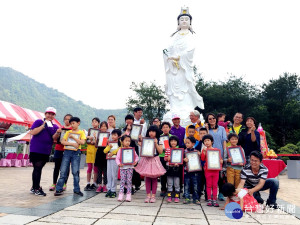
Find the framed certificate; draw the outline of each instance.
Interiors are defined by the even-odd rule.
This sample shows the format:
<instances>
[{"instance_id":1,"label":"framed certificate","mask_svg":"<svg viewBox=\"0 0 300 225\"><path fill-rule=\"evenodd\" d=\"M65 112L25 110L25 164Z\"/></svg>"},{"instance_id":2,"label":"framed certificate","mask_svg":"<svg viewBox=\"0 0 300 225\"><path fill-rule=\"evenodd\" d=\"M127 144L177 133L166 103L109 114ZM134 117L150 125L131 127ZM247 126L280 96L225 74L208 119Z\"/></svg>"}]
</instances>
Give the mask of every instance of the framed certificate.
<instances>
[{"instance_id":1,"label":"framed certificate","mask_svg":"<svg viewBox=\"0 0 300 225\"><path fill-rule=\"evenodd\" d=\"M135 157L134 151L136 150L133 148L121 148L121 163L124 165L130 165L134 164L135 159L134 155Z\"/></svg>"},{"instance_id":2,"label":"framed certificate","mask_svg":"<svg viewBox=\"0 0 300 225\"><path fill-rule=\"evenodd\" d=\"M61 140L62 141L64 136L68 130L69 130L71 129L62 128L60 136L58 140L57 139L57 144L61 144Z\"/></svg>"},{"instance_id":3,"label":"framed certificate","mask_svg":"<svg viewBox=\"0 0 300 225\"><path fill-rule=\"evenodd\" d=\"M141 153L140 151L140 156L145 157L154 157L155 151L155 146L154 139L150 138L143 138L142 142Z\"/></svg>"},{"instance_id":4,"label":"framed certificate","mask_svg":"<svg viewBox=\"0 0 300 225\"><path fill-rule=\"evenodd\" d=\"M133 124L132 125L132 129L130 135L132 140L137 141L138 141L139 137L140 133L141 134L143 127L143 125Z\"/></svg>"},{"instance_id":5,"label":"framed certificate","mask_svg":"<svg viewBox=\"0 0 300 225\"><path fill-rule=\"evenodd\" d=\"M188 158L187 169L188 172L192 172L201 171L202 169L200 161L200 158L198 154L198 151L190 151L192 152L188 152L184 155L186 155L186 158Z\"/></svg>"},{"instance_id":6,"label":"framed certificate","mask_svg":"<svg viewBox=\"0 0 300 225\"><path fill-rule=\"evenodd\" d=\"M110 153L115 150L118 149L119 145L118 147L118 142L110 142L108 143L112 145L112 147L109 152ZM106 158L107 160L116 159L116 155L114 155L110 157L109 158L108 154L106 154Z\"/></svg>"},{"instance_id":7,"label":"framed certificate","mask_svg":"<svg viewBox=\"0 0 300 225\"><path fill-rule=\"evenodd\" d=\"M100 131L99 129L91 128L88 130L88 136L92 136L93 137L93 141L96 142L98 135ZM90 144L91 144L90 138L89 140L87 137L87 142L85 143Z\"/></svg>"},{"instance_id":8,"label":"framed certificate","mask_svg":"<svg viewBox=\"0 0 300 225\"><path fill-rule=\"evenodd\" d=\"M232 158L231 166L232 165L239 165L240 163L245 164L246 161L245 158L244 152L243 152L241 147L240 146L237 146L233 147L228 147L227 149L228 157Z\"/></svg>"},{"instance_id":9,"label":"framed certificate","mask_svg":"<svg viewBox=\"0 0 300 225\"><path fill-rule=\"evenodd\" d=\"M70 138L71 135L78 139L80 139L80 134L75 132L70 132L68 135L67 142L73 143L77 143L76 142L73 138ZM78 149L73 146L67 145L66 144L65 149L72 150L73 150L77 151Z\"/></svg>"},{"instance_id":10,"label":"framed certificate","mask_svg":"<svg viewBox=\"0 0 300 225\"><path fill-rule=\"evenodd\" d=\"M98 147L106 147L107 145L110 134L109 132L99 132L97 140L95 146Z\"/></svg>"},{"instance_id":11,"label":"framed certificate","mask_svg":"<svg viewBox=\"0 0 300 225\"><path fill-rule=\"evenodd\" d=\"M160 135L159 144L163 146L163 150L167 149L165 148L170 148L169 143L169 136L165 135L167 136L161 136Z\"/></svg>"},{"instance_id":12,"label":"framed certificate","mask_svg":"<svg viewBox=\"0 0 300 225\"><path fill-rule=\"evenodd\" d=\"M220 170L222 169L220 161L221 157L221 151L218 149L207 149L207 169L210 170Z\"/></svg>"},{"instance_id":13,"label":"framed certificate","mask_svg":"<svg viewBox=\"0 0 300 225\"><path fill-rule=\"evenodd\" d=\"M184 150L183 148L174 148L172 149L171 150L170 160L169 164L171 165L178 164L180 165L183 164L183 160Z\"/></svg>"}]
</instances>

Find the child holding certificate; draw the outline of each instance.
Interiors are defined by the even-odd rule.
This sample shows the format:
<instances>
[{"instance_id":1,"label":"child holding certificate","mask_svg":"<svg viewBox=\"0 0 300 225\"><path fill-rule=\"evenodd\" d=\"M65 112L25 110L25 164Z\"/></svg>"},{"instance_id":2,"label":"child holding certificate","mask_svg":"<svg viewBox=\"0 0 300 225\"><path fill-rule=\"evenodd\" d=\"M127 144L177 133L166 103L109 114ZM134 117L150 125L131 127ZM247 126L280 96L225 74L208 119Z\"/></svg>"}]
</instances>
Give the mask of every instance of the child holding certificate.
<instances>
[{"instance_id":1,"label":"child holding certificate","mask_svg":"<svg viewBox=\"0 0 300 225\"><path fill-rule=\"evenodd\" d=\"M227 182L232 184L237 188L240 182L240 175L242 168L243 170L244 163L240 163L232 165L233 161L232 157L236 157L233 159L239 158L242 160L243 155L245 155L243 148L241 146L237 146L238 140L238 135L234 133L230 133L228 136L228 140L232 146L228 147L224 153L224 160L226 164L227 162ZM231 158L229 154L228 156L228 152L231 148L232 149L231 152L232 156ZM236 149L233 147L237 147Z\"/></svg>"},{"instance_id":2,"label":"child holding certificate","mask_svg":"<svg viewBox=\"0 0 300 225\"><path fill-rule=\"evenodd\" d=\"M138 155L136 154L135 150L133 151L134 155L134 163L131 165L124 165L123 166L121 157L122 157L121 153L122 153L121 147L114 151L113 150L113 154L117 153L116 162L120 169L121 180L120 181L120 190L119 194L118 201L123 201L124 195L124 190L125 184L127 184L127 188L126 201L130 202L131 200L132 179L134 165L136 165L139 159ZM130 148L131 138L129 135L123 135L120 140L122 148Z\"/></svg>"},{"instance_id":3,"label":"child holding certificate","mask_svg":"<svg viewBox=\"0 0 300 225\"><path fill-rule=\"evenodd\" d=\"M89 136L87 136L87 140L89 140L87 147L86 162L88 166L87 173L87 184L85 188L83 189L86 191L96 190L97 186L98 168L95 166L94 166L96 155L97 149L95 146L95 144L97 137L95 136L96 134ZM92 127L95 129L99 129L100 119L96 117L92 119ZM94 171L93 182L92 186L91 183L90 185L92 169Z\"/></svg>"},{"instance_id":4,"label":"child holding certificate","mask_svg":"<svg viewBox=\"0 0 300 225\"><path fill-rule=\"evenodd\" d=\"M80 191L79 180L79 170L81 155L81 145L85 144L86 140L85 132L79 129L80 121L79 117L72 117L69 121L70 125L71 123L72 130L66 132L61 143L63 144L65 149L60 170L60 177L57 183L56 188L55 196L63 195L63 186L69 172L69 168L71 163L71 167L74 181L74 188L73 193L83 197L83 193Z\"/></svg>"},{"instance_id":5,"label":"child holding certificate","mask_svg":"<svg viewBox=\"0 0 300 225\"><path fill-rule=\"evenodd\" d=\"M159 130L157 126L153 125L152 124L147 131L146 136L154 139L155 146L156 150L154 157L141 157L139 163L135 168L136 172L138 172L140 175L145 176L146 190L147 196L145 200L145 203L152 203L156 202L156 198L155 197L157 189L157 178L161 176L166 173L166 171L162 165L158 154L162 154L163 150L161 145L158 145L159 135ZM151 192L152 190L152 194L151 196Z\"/></svg>"},{"instance_id":6,"label":"child holding certificate","mask_svg":"<svg viewBox=\"0 0 300 225\"><path fill-rule=\"evenodd\" d=\"M118 166L115 159L113 158L112 159L108 158L107 161L107 185L108 191L105 197L115 198L116 196L117 181L118 173ZM118 129L114 129L111 133L111 138L112 142L117 142L121 135L121 130ZM114 155L116 155L116 151L112 151L113 145L111 142L104 150L104 153L109 155L108 156L108 157L112 157ZM115 143L116 145L118 144L116 143Z\"/></svg>"},{"instance_id":7,"label":"child holding certificate","mask_svg":"<svg viewBox=\"0 0 300 225\"><path fill-rule=\"evenodd\" d=\"M186 165L188 162L189 161L187 157L185 157L184 160L185 163L184 168L184 197L185 199L183 203L185 204L189 204L190 202L190 185L193 185L193 194L192 192L193 199L193 203L196 204L200 204L199 197L198 188L198 184L199 178L198 180L199 173L197 172L189 172ZM186 150L185 148L185 153L193 151L195 151L196 150L192 147L195 145L196 141L197 140L193 137L187 137L185 140ZM200 155L200 152L198 152L198 155Z\"/></svg>"},{"instance_id":8,"label":"child holding certificate","mask_svg":"<svg viewBox=\"0 0 300 225\"><path fill-rule=\"evenodd\" d=\"M96 191L97 193L102 192L106 193L107 191L107 186L106 188L107 182L107 164L106 155L104 152L105 147L98 147L97 150L95 162L96 167L97 165L98 171L97 184L99 185ZM100 124L100 132L107 132L108 127L108 123L106 121L102 121ZM102 180L103 182L103 187L102 184Z\"/></svg>"},{"instance_id":9,"label":"child holding certificate","mask_svg":"<svg viewBox=\"0 0 300 225\"><path fill-rule=\"evenodd\" d=\"M169 138L169 142L170 148L166 149L165 152L165 159L167 167L167 174L166 172L167 180L167 202L171 203L172 202L172 198L173 186L175 190L174 201L175 203L179 203L180 189L180 176L182 176L182 166L177 164L173 165L169 165L170 157L172 148L178 148L179 142L179 140L177 136L174 135Z\"/></svg>"},{"instance_id":10,"label":"child holding certificate","mask_svg":"<svg viewBox=\"0 0 300 225\"><path fill-rule=\"evenodd\" d=\"M203 148L201 155L201 159L202 161L206 161L204 167L206 182L206 188L208 201L207 206L212 206L219 207L217 200L218 183L219 177L219 170L217 169L212 169L208 168L207 148L208 149L213 149L212 146L214 141L212 136L209 134L204 136L202 140L206 148ZM222 164L223 164L223 160L220 156L220 162L211 162L215 164L221 164L219 165L220 169ZM212 197L211 197L213 194L213 200ZM220 149L215 149L218 150Z\"/></svg>"}]
</instances>

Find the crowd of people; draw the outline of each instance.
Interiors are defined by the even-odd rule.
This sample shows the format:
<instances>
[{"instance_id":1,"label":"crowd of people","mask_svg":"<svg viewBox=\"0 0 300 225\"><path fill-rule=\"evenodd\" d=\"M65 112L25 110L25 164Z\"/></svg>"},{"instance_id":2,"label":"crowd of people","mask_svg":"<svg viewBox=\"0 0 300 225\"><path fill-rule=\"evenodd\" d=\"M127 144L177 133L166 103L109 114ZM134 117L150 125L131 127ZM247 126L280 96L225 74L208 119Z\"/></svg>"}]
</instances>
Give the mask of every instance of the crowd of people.
<instances>
[{"instance_id":1,"label":"crowd of people","mask_svg":"<svg viewBox=\"0 0 300 225\"><path fill-rule=\"evenodd\" d=\"M259 191L270 189L269 196L265 204L270 207L277 208L276 197L279 186L278 179L267 178L268 170L262 163L263 157L260 150L260 136L256 129L256 120L252 117L247 117L243 126L244 115L238 112L233 116L233 122L225 120L226 115L222 113L217 114L208 113L205 118L205 122L200 121L200 113L196 110L190 112L191 124L185 127L180 126L180 118L177 114L172 116L172 125L168 122L161 122L159 118L154 118L149 126L142 117L143 113L142 108L135 108L133 114L128 114L125 118L125 127L121 129L116 128L116 117L111 115L104 121L100 122L100 118L94 117L91 122L92 129L100 132L109 134L108 140L102 141L102 145L96 145L97 139L97 134L80 130L80 118L68 114L64 116L64 126L60 128L52 122L56 114L55 108L49 106L45 112L45 119L35 121L31 128L32 139L30 146L30 160L33 166L31 193L40 196L47 196L40 185L42 170L49 158L53 144L55 144L53 182L49 189L56 196L62 195L66 189L70 170L74 180L74 194L83 196L79 184L79 170L81 155L81 145L87 143L86 160L87 166L87 183L84 191L104 192L106 197L130 202L133 194L141 188L141 178L144 178L146 191L145 203L154 203L156 199L156 193L159 179L161 186L160 196L165 197L167 202L178 202L200 204L201 195L206 201L208 206L220 207L218 201L226 201L225 205L231 202L236 202L240 204L242 209L254 211L259 209L264 202L260 195ZM140 156L143 138L150 138L154 140L154 157ZM188 166L189 160L187 154L191 152L197 152L202 169L198 171L189 171ZM208 164L208 154L209 150L218 150L220 154L220 169L213 169ZM233 164L233 159L227 150L231 147L239 147L244 157L243 163ZM134 148L134 161L130 164L122 164L122 148ZM171 163L171 153L172 149L184 149L183 163ZM131 133L133 124L141 125L142 129L137 140L132 140ZM117 187L118 171L120 171L120 189L117 195ZM162 138L168 136L168 144Z\"/></svg>"}]
</instances>

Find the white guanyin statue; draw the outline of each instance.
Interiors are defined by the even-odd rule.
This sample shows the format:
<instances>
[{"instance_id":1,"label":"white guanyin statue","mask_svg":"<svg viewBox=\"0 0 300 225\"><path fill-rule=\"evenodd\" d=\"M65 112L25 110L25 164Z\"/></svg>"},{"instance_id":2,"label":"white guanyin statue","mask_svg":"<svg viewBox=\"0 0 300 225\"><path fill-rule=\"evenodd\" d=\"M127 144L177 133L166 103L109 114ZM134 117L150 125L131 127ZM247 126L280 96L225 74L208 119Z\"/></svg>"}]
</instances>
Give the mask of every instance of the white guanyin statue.
<instances>
[{"instance_id":1,"label":"white guanyin statue","mask_svg":"<svg viewBox=\"0 0 300 225\"><path fill-rule=\"evenodd\" d=\"M181 9L181 12L177 19L178 23L178 30L171 36L172 38L170 46L163 51L164 61L166 76L166 83L165 90L170 103L170 111L165 114L163 120L164 121L172 122L172 115L175 114L179 115L181 119L181 125L184 126L190 124L189 113L198 106L200 109L204 109L203 99L197 92L195 88L193 65L193 59L195 47L195 34L191 27L192 17L189 13L188 6Z\"/></svg>"}]
</instances>

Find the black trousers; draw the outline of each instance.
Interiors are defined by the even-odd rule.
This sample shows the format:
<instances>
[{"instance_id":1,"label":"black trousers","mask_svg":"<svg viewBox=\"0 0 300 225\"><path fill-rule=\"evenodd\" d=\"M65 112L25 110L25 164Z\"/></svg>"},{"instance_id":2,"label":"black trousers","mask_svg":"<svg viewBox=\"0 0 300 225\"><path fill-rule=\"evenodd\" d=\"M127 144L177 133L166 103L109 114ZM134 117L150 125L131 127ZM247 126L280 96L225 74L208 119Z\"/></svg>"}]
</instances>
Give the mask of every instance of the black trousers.
<instances>
[{"instance_id":1,"label":"black trousers","mask_svg":"<svg viewBox=\"0 0 300 225\"><path fill-rule=\"evenodd\" d=\"M166 192L167 192L167 176L165 173L164 175L160 177L161 183L161 191ZM166 160L165 162L164 157L160 157L160 160L164 168L167 169Z\"/></svg>"}]
</instances>

